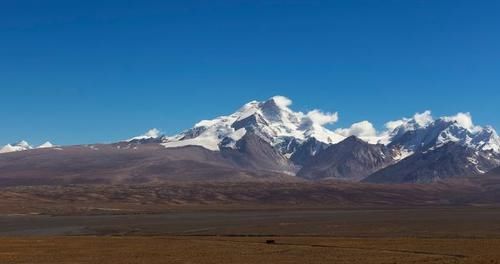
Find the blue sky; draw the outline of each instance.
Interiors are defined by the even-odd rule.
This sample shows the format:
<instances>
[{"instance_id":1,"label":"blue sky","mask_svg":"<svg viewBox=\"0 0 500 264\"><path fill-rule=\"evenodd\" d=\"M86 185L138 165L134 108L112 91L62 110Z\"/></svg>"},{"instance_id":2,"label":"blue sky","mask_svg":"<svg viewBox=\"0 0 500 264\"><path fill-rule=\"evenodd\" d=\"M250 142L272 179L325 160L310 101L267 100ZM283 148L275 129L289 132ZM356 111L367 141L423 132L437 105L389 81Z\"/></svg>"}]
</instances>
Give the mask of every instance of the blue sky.
<instances>
[{"instance_id":1,"label":"blue sky","mask_svg":"<svg viewBox=\"0 0 500 264\"><path fill-rule=\"evenodd\" d=\"M107 142L131 137L155 126L170 135L199 121L232 112L251 99L263 100L274 95L284 95L294 100L293 109L305 111L315 108L339 112L340 120L334 127L343 127L362 120L370 120L380 129L385 122L428 109L432 110L435 116L450 115L460 111L472 113L476 124L500 127L500 1L466 1L458 0L422 1L359 0L347 1L111 1L57 1L53 0L35 1L2 1L0 12L0 145L24 139L37 144L47 140L60 144Z\"/></svg>"}]
</instances>

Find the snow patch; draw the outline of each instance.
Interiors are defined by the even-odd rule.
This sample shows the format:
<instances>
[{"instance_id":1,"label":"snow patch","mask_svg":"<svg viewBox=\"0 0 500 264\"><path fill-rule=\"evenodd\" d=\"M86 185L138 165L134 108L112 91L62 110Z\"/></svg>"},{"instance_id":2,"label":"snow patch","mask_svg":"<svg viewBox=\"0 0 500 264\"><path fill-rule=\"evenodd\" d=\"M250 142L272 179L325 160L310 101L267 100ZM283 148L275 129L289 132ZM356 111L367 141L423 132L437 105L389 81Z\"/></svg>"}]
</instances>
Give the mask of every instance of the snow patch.
<instances>
[{"instance_id":1,"label":"snow patch","mask_svg":"<svg viewBox=\"0 0 500 264\"><path fill-rule=\"evenodd\" d=\"M179 141L175 141L164 143L162 143L163 146L167 148L173 148L189 146L200 146L213 151L219 151L219 140L217 137L213 137L209 135L204 135L206 136L202 136L190 139L183 140Z\"/></svg>"},{"instance_id":2,"label":"snow patch","mask_svg":"<svg viewBox=\"0 0 500 264\"><path fill-rule=\"evenodd\" d=\"M48 141L42 144L35 148L39 149L50 148L52 148L56 146L52 144L52 143Z\"/></svg>"}]
</instances>

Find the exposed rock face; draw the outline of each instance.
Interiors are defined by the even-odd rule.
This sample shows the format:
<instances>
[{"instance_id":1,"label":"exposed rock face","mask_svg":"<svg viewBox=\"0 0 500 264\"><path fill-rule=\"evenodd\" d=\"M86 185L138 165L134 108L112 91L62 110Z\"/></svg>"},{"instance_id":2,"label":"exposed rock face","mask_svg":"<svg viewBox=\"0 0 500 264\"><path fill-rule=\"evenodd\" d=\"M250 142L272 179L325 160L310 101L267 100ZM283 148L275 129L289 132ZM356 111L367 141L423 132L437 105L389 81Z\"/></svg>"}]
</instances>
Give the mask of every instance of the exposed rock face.
<instances>
[{"instance_id":1,"label":"exposed rock face","mask_svg":"<svg viewBox=\"0 0 500 264\"><path fill-rule=\"evenodd\" d=\"M494 169L487 173L486 176L496 177L500 177L500 167L498 167Z\"/></svg>"},{"instance_id":2,"label":"exposed rock face","mask_svg":"<svg viewBox=\"0 0 500 264\"><path fill-rule=\"evenodd\" d=\"M383 145L373 145L365 142L355 137L350 137L345 140L337 144L331 146L321 151L312 159L299 171L298 176L308 179L320 179L331 178L351 180L360 180L376 171L381 169L395 162L389 149Z\"/></svg>"},{"instance_id":3,"label":"exposed rock face","mask_svg":"<svg viewBox=\"0 0 500 264\"><path fill-rule=\"evenodd\" d=\"M311 162L317 154L321 152L330 146L330 145L319 141L313 138L312 138L297 146L296 146L295 150L289 159L296 164L302 166Z\"/></svg>"},{"instance_id":4,"label":"exposed rock face","mask_svg":"<svg viewBox=\"0 0 500 264\"><path fill-rule=\"evenodd\" d=\"M493 153L482 153L456 143L449 143L441 147L425 152L415 154L405 159L394 165L381 170L371 175L364 180L365 182L380 183L428 183L444 179L456 177L463 177L477 175L484 173L500 165L499 157L495 157Z\"/></svg>"},{"instance_id":5,"label":"exposed rock face","mask_svg":"<svg viewBox=\"0 0 500 264\"><path fill-rule=\"evenodd\" d=\"M228 148L222 149L221 152L222 156L235 163L239 167L259 171L269 171L280 172L290 174L295 174L296 170L296 166L284 156L275 148L274 148L267 142L260 137L251 132L247 132L236 144L236 149Z\"/></svg>"}]
</instances>

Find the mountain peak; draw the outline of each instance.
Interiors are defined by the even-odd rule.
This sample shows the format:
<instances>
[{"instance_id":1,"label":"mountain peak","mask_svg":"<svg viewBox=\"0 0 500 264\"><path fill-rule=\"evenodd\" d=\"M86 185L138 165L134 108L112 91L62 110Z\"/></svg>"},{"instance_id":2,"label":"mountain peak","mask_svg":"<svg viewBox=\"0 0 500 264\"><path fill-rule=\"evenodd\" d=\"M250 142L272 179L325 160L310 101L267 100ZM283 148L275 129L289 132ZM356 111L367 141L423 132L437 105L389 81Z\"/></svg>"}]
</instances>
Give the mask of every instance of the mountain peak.
<instances>
[{"instance_id":1,"label":"mountain peak","mask_svg":"<svg viewBox=\"0 0 500 264\"><path fill-rule=\"evenodd\" d=\"M33 148L27 141L23 140L13 144L8 144L0 148L0 153L7 153L12 152L23 151L28 150Z\"/></svg>"},{"instance_id":2,"label":"mountain peak","mask_svg":"<svg viewBox=\"0 0 500 264\"><path fill-rule=\"evenodd\" d=\"M282 145L284 141L287 142L294 139L302 142L312 137L327 144L334 144L344 139L344 137L333 132L324 127L325 124L337 121L337 114L322 113L318 110L314 110L306 114L294 111L289 108L292 104L291 100L283 96L275 96L263 102L253 101L246 104L236 112L228 116L223 116L210 120L204 120L198 123L191 129L185 131L178 135L172 137L168 137L166 141L163 145L166 147L177 147L191 145L199 145L211 150L219 150L222 142L232 142L241 138L244 134L240 129L244 128L244 131L251 131L272 145ZM237 146L231 143L232 148Z\"/></svg>"},{"instance_id":3,"label":"mountain peak","mask_svg":"<svg viewBox=\"0 0 500 264\"><path fill-rule=\"evenodd\" d=\"M394 126L390 134L389 145L395 146L399 146L404 150L409 153L424 151L440 147L451 142L477 150L490 150L500 154L500 139L494 129L490 126L484 127L474 125L470 113L458 113L453 116L447 116L434 119L431 115L429 110L421 114L417 113L414 117L409 119L405 118L398 121L388 122L387 128Z\"/></svg>"},{"instance_id":4,"label":"mountain peak","mask_svg":"<svg viewBox=\"0 0 500 264\"><path fill-rule=\"evenodd\" d=\"M343 141L341 142L357 142L362 143L360 142L367 143L356 136L350 136L348 137Z\"/></svg>"},{"instance_id":5,"label":"mountain peak","mask_svg":"<svg viewBox=\"0 0 500 264\"><path fill-rule=\"evenodd\" d=\"M434 147L438 147L449 142L455 142L478 149L488 149L498 152L500 151L500 141L493 128L482 128L473 124L471 115L467 113L459 113L455 115L434 119L430 110L416 114L412 117L386 123L387 131L378 134L373 125L367 121L356 123L347 129L338 129L331 131L325 125L335 123L338 119L337 113L326 113L316 109L306 113L293 111L290 107L292 106L292 100L283 96L274 96L264 101L252 101L244 105L233 114L199 122L192 128L172 137L165 137L163 141L165 147L177 147L191 145L198 145L217 152L221 147L238 147L234 143L242 137L246 132L251 131L272 145L284 150L282 154L293 155L293 147L301 144L310 138L314 138L325 144L336 144L351 136L356 136L358 140L373 144L380 143L390 146L398 145L398 149L406 155L420 151L424 151Z\"/></svg>"},{"instance_id":6,"label":"mountain peak","mask_svg":"<svg viewBox=\"0 0 500 264\"><path fill-rule=\"evenodd\" d=\"M29 148L31 147L29 143L27 141L23 140L20 141L14 145L17 146L25 148Z\"/></svg>"},{"instance_id":7,"label":"mountain peak","mask_svg":"<svg viewBox=\"0 0 500 264\"><path fill-rule=\"evenodd\" d=\"M48 141L38 146L37 149L50 148L52 148L56 146L52 144L52 143Z\"/></svg>"}]
</instances>

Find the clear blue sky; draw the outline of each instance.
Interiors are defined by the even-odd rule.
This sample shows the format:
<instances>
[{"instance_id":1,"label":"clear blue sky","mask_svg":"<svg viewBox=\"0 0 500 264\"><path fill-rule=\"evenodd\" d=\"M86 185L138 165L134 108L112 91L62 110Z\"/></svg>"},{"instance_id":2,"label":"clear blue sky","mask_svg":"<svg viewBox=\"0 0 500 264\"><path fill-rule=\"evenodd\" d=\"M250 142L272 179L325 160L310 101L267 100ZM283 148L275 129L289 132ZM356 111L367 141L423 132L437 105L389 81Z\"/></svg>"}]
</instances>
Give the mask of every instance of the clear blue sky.
<instances>
[{"instance_id":1,"label":"clear blue sky","mask_svg":"<svg viewBox=\"0 0 500 264\"><path fill-rule=\"evenodd\" d=\"M171 135L200 120L230 113L249 100L264 99L274 95L284 95L294 99L294 109L305 111L314 108L340 112L340 121L336 126L346 126L353 122L369 120L379 127L386 121L429 109L436 115L450 115L460 111L471 112L477 125L491 124L500 130L500 1L425 0L307 1L159 1L53 0L35 1L2 1L0 8L0 145L25 139L36 144L49 140L59 144L106 142L131 137L154 126Z\"/></svg>"}]
</instances>

